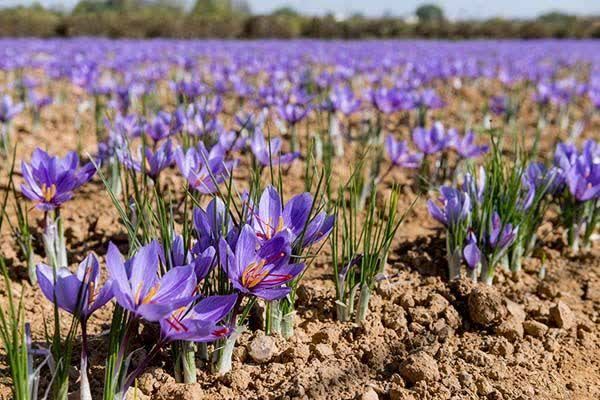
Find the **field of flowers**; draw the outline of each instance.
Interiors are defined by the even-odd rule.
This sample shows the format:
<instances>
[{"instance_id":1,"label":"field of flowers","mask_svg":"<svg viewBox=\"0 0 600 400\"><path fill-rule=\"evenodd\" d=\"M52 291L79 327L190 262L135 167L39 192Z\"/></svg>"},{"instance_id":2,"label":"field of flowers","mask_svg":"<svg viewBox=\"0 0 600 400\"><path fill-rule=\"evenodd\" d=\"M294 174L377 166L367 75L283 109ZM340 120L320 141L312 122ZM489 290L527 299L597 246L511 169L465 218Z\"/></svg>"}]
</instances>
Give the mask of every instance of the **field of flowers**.
<instances>
[{"instance_id":1,"label":"field of flowers","mask_svg":"<svg viewBox=\"0 0 600 400\"><path fill-rule=\"evenodd\" d=\"M600 41L360 41L114 41L88 38L69 40L0 40L0 326L0 399L421 399L600 399Z\"/></svg>"}]
</instances>

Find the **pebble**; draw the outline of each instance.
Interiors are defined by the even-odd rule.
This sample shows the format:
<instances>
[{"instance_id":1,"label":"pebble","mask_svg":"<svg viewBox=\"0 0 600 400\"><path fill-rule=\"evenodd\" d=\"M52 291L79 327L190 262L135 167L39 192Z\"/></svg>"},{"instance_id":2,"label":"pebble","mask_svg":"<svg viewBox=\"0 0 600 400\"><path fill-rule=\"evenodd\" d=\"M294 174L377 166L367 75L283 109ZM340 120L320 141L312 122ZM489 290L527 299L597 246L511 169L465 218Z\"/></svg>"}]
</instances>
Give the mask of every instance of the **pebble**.
<instances>
[{"instance_id":1,"label":"pebble","mask_svg":"<svg viewBox=\"0 0 600 400\"><path fill-rule=\"evenodd\" d=\"M277 350L276 345L274 339L270 336L260 335L262 336L256 336L248 345L248 354L253 361L257 363L265 363L271 360Z\"/></svg>"},{"instance_id":2,"label":"pebble","mask_svg":"<svg viewBox=\"0 0 600 400\"><path fill-rule=\"evenodd\" d=\"M555 324L560 328L568 330L575 326L577 321L574 314L567 304L559 300L556 305L550 308L550 317Z\"/></svg>"},{"instance_id":3,"label":"pebble","mask_svg":"<svg viewBox=\"0 0 600 400\"><path fill-rule=\"evenodd\" d=\"M528 320L523 322L523 326L524 332L528 335L538 338L543 338L548 331L548 326L540 322L533 320Z\"/></svg>"}]
</instances>

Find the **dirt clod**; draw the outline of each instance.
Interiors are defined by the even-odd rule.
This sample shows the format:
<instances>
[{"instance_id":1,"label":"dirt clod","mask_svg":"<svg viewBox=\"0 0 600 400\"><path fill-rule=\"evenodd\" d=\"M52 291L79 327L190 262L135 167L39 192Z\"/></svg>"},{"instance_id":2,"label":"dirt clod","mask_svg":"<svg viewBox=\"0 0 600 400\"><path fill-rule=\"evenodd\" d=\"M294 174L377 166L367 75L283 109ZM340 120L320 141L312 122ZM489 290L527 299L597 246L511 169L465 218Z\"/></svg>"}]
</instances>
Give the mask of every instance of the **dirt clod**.
<instances>
[{"instance_id":1,"label":"dirt clod","mask_svg":"<svg viewBox=\"0 0 600 400\"><path fill-rule=\"evenodd\" d=\"M468 299L469 314L472 321L483 326L491 326L501 322L506 314L506 310L502 298L495 288L484 286L479 286L470 293Z\"/></svg>"},{"instance_id":2,"label":"dirt clod","mask_svg":"<svg viewBox=\"0 0 600 400\"><path fill-rule=\"evenodd\" d=\"M436 360L430 355L423 351L411 355L404 361L400 367L400 373L402 377L412 384L422 381L431 382L436 381L440 375Z\"/></svg>"}]
</instances>

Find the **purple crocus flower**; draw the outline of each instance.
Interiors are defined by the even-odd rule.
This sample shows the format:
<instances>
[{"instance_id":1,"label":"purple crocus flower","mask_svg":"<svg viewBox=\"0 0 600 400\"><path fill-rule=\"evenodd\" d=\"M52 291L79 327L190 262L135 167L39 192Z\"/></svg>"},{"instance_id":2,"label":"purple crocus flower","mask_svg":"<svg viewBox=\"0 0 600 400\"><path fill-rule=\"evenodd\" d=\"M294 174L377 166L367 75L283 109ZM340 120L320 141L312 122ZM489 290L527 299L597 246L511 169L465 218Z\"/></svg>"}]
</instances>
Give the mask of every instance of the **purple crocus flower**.
<instances>
[{"instance_id":1,"label":"purple crocus flower","mask_svg":"<svg viewBox=\"0 0 600 400\"><path fill-rule=\"evenodd\" d=\"M198 254L203 252L211 246L218 247L221 238L225 238L230 245L234 247L237 233L233 225L229 211L223 202L219 197L214 197L209 203L205 210L196 206L193 211L193 223L197 236L198 240L194 248L194 252Z\"/></svg>"},{"instance_id":2,"label":"purple crocus flower","mask_svg":"<svg viewBox=\"0 0 600 400\"><path fill-rule=\"evenodd\" d=\"M280 116L283 119L291 126L294 126L305 118L311 110L310 105L301 103L289 103L280 105L277 109Z\"/></svg>"},{"instance_id":3,"label":"purple crocus flower","mask_svg":"<svg viewBox=\"0 0 600 400\"><path fill-rule=\"evenodd\" d=\"M196 148L190 148L184 153L183 149L180 147L175 150L174 159L181 173L185 177L192 188L203 194L210 194L216 192L218 184L222 183L232 170L235 164L233 161L226 162L220 146L215 146L209 153L201 141Z\"/></svg>"},{"instance_id":4,"label":"purple crocus flower","mask_svg":"<svg viewBox=\"0 0 600 400\"><path fill-rule=\"evenodd\" d=\"M160 172L174 164L174 152L171 140L167 140L154 151L148 147L144 148L145 155L144 157L145 173L154 180L159 176ZM127 167L139 172L142 170L142 158L140 153L137 159L133 159L130 154L121 152L119 155L120 161Z\"/></svg>"},{"instance_id":5,"label":"purple crocus flower","mask_svg":"<svg viewBox=\"0 0 600 400\"><path fill-rule=\"evenodd\" d=\"M148 136L155 142L157 142L167 137L171 134L171 127L172 117L170 114L161 111L149 122L146 124L145 131Z\"/></svg>"},{"instance_id":6,"label":"purple crocus flower","mask_svg":"<svg viewBox=\"0 0 600 400\"><path fill-rule=\"evenodd\" d=\"M338 86L333 89L329 95L329 101L334 111L339 111L345 115L348 116L359 110L361 104L361 100L355 97L353 92L350 86L345 85L343 86Z\"/></svg>"},{"instance_id":7,"label":"purple crocus flower","mask_svg":"<svg viewBox=\"0 0 600 400\"><path fill-rule=\"evenodd\" d=\"M571 193L577 200L583 202L600 198L600 157L592 158L593 154L584 152L575 161L571 168L565 173L566 182Z\"/></svg>"},{"instance_id":8,"label":"purple crocus flower","mask_svg":"<svg viewBox=\"0 0 600 400\"><path fill-rule=\"evenodd\" d=\"M29 101L33 107L34 110L39 113L41 110L49 105L53 103L53 98L50 96L46 96L40 95L35 92L30 92L29 97Z\"/></svg>"},{"instance_id":9,"label":"purple crocus flower","mask_svg":"<svg viewBox=\"0 0 600 400\"><path fill-rule=\"evenodd\" d=\"M455 129L450 129L447 136L450 136L449 144L461 157L466 158L473 158L478 157L484 154L488 151L489 147L487 145L483 145L479 146L474 143L475 139L475 134L472 130L467 131L462 138Z\"/></svg>"},{"instance_id":10,"label":"purple crocus flower","mask_svg":"<svg viewBox=\"0 0 600 400\"><path fill-rule=\"evenodd\" d=\"M113 298L112 283L108 282L101 286L99 279L99 263L97 257L91 252L80 264L75 275L67 267L58 267L55 272L53 267L43 264L38 264L36 272L40 289L47 299L52 302L56 301L57 306L71 314L75 315L83 321L87 320L91 314L103 306Z\"/></svg>"},{"instance_id":11,"label":"purple crocus flower","mask_svg":"<svg viewBox=\"0 0 600 400\"><path fill-rule=\"evenodd\" d=\"M79 158L75 152L69 152L63 159L53 156L38 148L33 152L30 164L23 161L21 168L25 183L21 185L21 190L24 196L35 202L38 209L46 211L53 210L72 198L74 189L75 190L90 180L96 171L94 166L89 163L80 168L79 165Z\"/></svg>"},{"instance_id":12,"label":"purple crocus flower","mask_svg":"<svg viewBox=\"0 0 600 400\"><path fill-rule=\"evenodd\" d=\"M489 104L489 108L494 114L499 115L505 114L509 109L509 102L508 97L503 95L499 96L494 96L490 98Z\"/></svg>"},{"instance_id":13,"label":"purple crocus flower","mask_svg":"<svg viewBox=\"0 0 600 400\"><path fill-rule=\"evenodd\" d=\"M514 241L518 232L518 228L513 228L511 223L503 224L497 212L494 212L492 217L490 229L488 233L488 242L490 247L501 251L509 247Z\"/></svg>"},{"instance_id":14,"label":"purple crocus flower","mask_svg":"<svg viewBox=\"0 0 600 400\"><path fill-rule=\"evenodd\" d=\"M308 221L311 211L313 205L313 201L310 193L303 193L295 196L289 200L285 206L282 206L281 198L276 189L272 186L268 186L262 193L258 207L252 210L252 224L257 236L260 240L269 240L279 233L287 230L290 234L290 240L293 244L304 232L303 245L311 244L327 236L333 226L334 217L322 213L315 219Z\"/></svg>"},{"instance_id":15,"label":"purple crocus flower","mask_svg":"<svg viewBox=\"0 0 600 400\"><path fill-rule=\"evenodd\" d=\"M199 342L211 342L225 337L231 333L232 329L228 326L219 324L231 311L234 307L238 299L237 293L232 295L212 296L204 298L195 306L190 310L183 308L176 310L167 317L160 321L161 331L163 340L169 341L180 340Z\"/></svg>"},{"instance_id":16,"label":"purple crocus flower","mask_svg":"<svg viewBox=\"0 0 600 400\"><path fill-rule=\"evenodd\" d=\"M412 137L415 146L422 152L427 155L439 152L445 149L449 144L451 137L446 132L442 124L437 121L430 130L422 127L418 127L413 130Z\"/></svg>"},{"instance_id":17,"label":"purple crocus flower","mask_svg":"<svg viewBox=\"0 0 600 400\"><path fill-rule=\"evenodd\" d=\"M252 228L248 225L243 225L234 252L222 238L220 243L221 263L222 267L227 274L235 289L244 294L252 295L267 300L277 300L286 296L292 290L285 284L300 274L304 268L304 264L289 264L291 248L288 231L278 232L271 240L261 242Z\"/></svg>"},{"instance_id":18,"label":"purple crocus flower","mask_svg":"<svg viewBox=\"0 0 600 400\"><path fill-rule=\"evenodd\" d=\"M462 187L463 191L469 195L472 204L478 203L482 202L486 184L486 178L485 169L481 166L478 174L477 179L470 173L465 174L464 181Z\"/></svg>"},{"instance_id":19,"label":"purple crocus flower","mask_svg":"<svg viewBox=\"0 0 600 400\"><path fill-rule=\"evenodd\" d=\"M122 307L140 317L150 321L158 321L166 317L175 310L188 304L195 299L196 278L193 266L186 266L174 267L161 277L157 276L161 262L161 249L158 242L154 241L149 244L140 248L132 258L125 261L115 245L110 242L106 260L107 267L113 283L112 288L116 300Z\"/></svg>"},{"instance_id":20,"label":"purple crocus flower","mask_svg":"<svg viewBox=\"0 0 600 400\"><path fill-rule=\"evenodd\" d=\"M17 115L23 111L24 107L23 103L13 103L12 98L8 95L4 95L0 100L0 123L6 123L10 121Z\"/></svg>"},{"instance_id":21,"label":"purple crocus flower","mask_svg":"<svg viewBox=\"0 0 600 400\"><path fill-rule=\"evenodd\" d=\"M276 137L267 142L261 129L257 126L250 141L250 148L253 154L256 158L263 166L278 165L286 165L290 163L300 156L300 152L293 152L281 154L282 141L281 138Z\"/></svg>"},{"instance_id":22,"label":"purple crocus flower","mask_svg":"<svg viewBox=\"0 0 600 400\"><path fill-rule=\"evenodd\" d=\"M479 265L481 261L482 255L481 251L477 245L477 238L473 232L469 232L466 240L467 244L465 246L463 250L463 256L466 262L470 269L475 269Z\"/></svg>"},{"instance_id":23,"label":"purple crocus flower","mask_svg":"<svg viewBox=\"0 0 600 400\"><path fill-rule=\"evenodd\" d=\"M444 103L440 97L434 89L425 89L416 96L415 97L415 107L421 107L429 109L438 109L443 107Z\"/></svg>"},{"instance_id":24,"label":"purple crocus flower","mask_svg":"<svg viewBox=\"0 0 600 400\"><path fill-rule=\"evenodd\" d=\"M561 142L558 143L555 151L554 160L554 165L562 169L563 172L570 170L573 165L574 165L578 155L577 147L572 143L565 143Z\"/></svg>"},{"instance_id":25,"label":"purple crocus flower","mask_svg":"<svg viewBox=\"0 0 600 400\"><path fill-rule=\"evenodd\" d=\"M419 167L422 161L423 154L410 152L406 143L406 141L396 141L391 134L386 137L385 144L386 152L392 164L397 166L414 169Z\"/></svg>"},{"instance_id":26,"label":"purple crocus flower","mask_svg":"<svg viewBox=\"0 0 600 400\"><path fill-rule=\"evenodd\" d=\"M454 226L468 217L471 210L471 206L470 197L464 192L460 190L445 186L440 187L441 198L440 196L439 201L442 205L441 209L436 203L431 200L427 201L428 210L431 216L446 227L450 227Z\"/></svg>"}]
</instances>

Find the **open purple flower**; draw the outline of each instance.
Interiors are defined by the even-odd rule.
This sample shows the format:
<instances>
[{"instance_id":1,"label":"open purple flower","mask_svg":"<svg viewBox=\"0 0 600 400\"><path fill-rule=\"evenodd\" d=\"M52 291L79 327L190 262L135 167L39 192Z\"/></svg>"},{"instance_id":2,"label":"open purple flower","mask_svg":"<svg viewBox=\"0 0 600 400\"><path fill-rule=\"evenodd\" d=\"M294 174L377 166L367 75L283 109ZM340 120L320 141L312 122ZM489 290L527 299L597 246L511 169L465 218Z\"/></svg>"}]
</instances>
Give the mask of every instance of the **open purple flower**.
<instances>
[{"instance_id":1,"label":"open purple flower","mask_svg":"<svg viewBox=\"0 0 600 400\"><path fill-rule=\"evenodd\" d=\"M25 183L21 185L21 191L26 197L35 202L37 208L46 211L54 209L71 199L75 190L90 180L96 171L94 166L89 163L80 168L79 165L79 158L75 152L69 152L63 159L53 156L38 148L34 150L30 163L22 162L21 168Z\"/></svg>"},{"instance_id":2,"label":"open purple flower","mask_svg":"<svg viewBox=\"0 0 600 400\"><path fill-rule=\"evenodd\" d=\"M304 264L289 264L291 247L288 232L284 231L277 234L270 240L261 242L252 228L247 224L242 229L235 248L235 253L222 238L220 245L221 265L227 274L234 287L242 293L255 296L267 300L277 300L286 296L292 290L285 284L300 274L304 268Z\"/></svg>"},{"instance_id":3,"label":"open purple flower","mask_svg":"<svg viewBox=\"0 0 600 400\"><path fill-rule=\"evenodd\" d=\"M260 240L269 240L279 233L287 230L290 234L290 240L293 244L304 232L303 245L311 244L322 238L326 237L333 226L334 217L321 212L316 219L308 221L311 211L313 201L310 193L303 193L295 196L289 200L285 206L282 205L281 198L276 189L269 185L262 193L258 207L252 210L252 224L257 236Z\"/></svg>"},{"instance_id":4,"label":"open purple flower","mask_svg":"<svg viewBox=\"0 0 600 400\"><path fill-rule=\"evenodd\" d=\"M446 132L442 124L437 121L430 130L422 127L418 127L413 130L412 137L415 146L422 152L427 155L436 153L442 151L449 145L451 137Z\"/></svg>"},{"instance_id":5,"label":"open purple flower","mask_svg":"<svg viewBox=\"0 0 600 400\"><path fill-rule=\"evenodd\" d=\"M229 335L233 330L227 325L218 324L232 311L239 297L235 294L231 295L213 296L204 298L195 306L191 309L181 308L176 310L167 317L160 321L161 331L163 339L167 341L180 340L199 342L211 342L220 339Z\"/></svg>"},{"instance_id":6,"label":"open purple flower","mask_svg":"<svg viewBox=\"0 0 600 400\"><path fill-rule=\"evenodd\" d=\"M274 138L267 142L261 129L257 127L255 130L250 143L250 149L255 157L263 166L278 165L285 165L289 164L301 155L299 152L281 153L282 142L280 138Z\"/></svg>"},{"instance_id":7,"label":"open purple flower","mask_svg":"<svg viewBox=\"0 0 600 400\"><path fill-rule=\"evenodd\" d=\"M132 258L125 261L115 245L110 243L106 259L107 267L113 283L112 288L116 300L122 307L140 317L150 321L157 321L168 316L173 311L188 304L195 299L196 278L193 266L186 266L174 267L161 277L157 276L161 262L161 249L159 244L154 241L149 244L140 248Z\"/></svg>"},{"instance_id":8,"label":"open purple flower","mask_svg":"<svg viewBox=\"0 0 600 400\"><path fill-rule=\"evenodd\" d=\"M150 177L155 180L163 170L174 164L174 152L171 140L167 140L154 151L148 147L144 149L145 155L143 158L145 167L144 169L146 174ZM141 153L138 157L138 159L134 159L127 153L120 153L120 161L127 167L132 168L136 171L140 172L142 169L142 158Z\"/></svg>"},{"instance_id":9,"label":"open purple flower","mask_svg":"<svg viewBox=\"0 0 600 400\"><path fill-rule=\"evenodd\" d=\"M464 192L460 190L445 186L441 186L440 191L442 196L439 200L442 205L441 209L436 203L431 200L428 200L427 204L430 215L439 222L447 227L451 227L464 220L469 216L471 209L470 197Z\"/></svg>"},{"instance_id":10,"label":"open purple flower","mask_svg":"<svg viewBox=\"0 0 600 400\"><path fill-rule=\"evenodd\" d=\"M339 111L345 115L348 116L360 109L361 104L361 100L355 97L351 87L347 85L337 86L330 92L329 97L329 101L334 111Z\"/></svg>"},{"instance_id":11,"label":"open purple flower","mask_svg":"<svg viewBox=\"0 0 600 400\"><path fill-rule=\"evenodd\" d=\"M100 287L99 274L99 265L97 257L91 252L80 264L75 275L66 267L57 268L55 273L52 267L45 264L39 264L36 271L39 285L42 292L48 300L52 302L56 301L57 306L71 314L75 315L83 321L87 320L91 314L106 304L113 297L111 281Z\"/></svg>"},{"instance_id":12,"label":"open purple flower","mask_svg":"<svg viewBox=\"0 0 600 400\"><path fill-rule=\"evenodd\" d=\"M196 148L190 148L184 153L183 149L180 147L175 150L174 157L177 166L192 188L203 194L209 194L214 193L217 189L217 185L225 181L235 164L234 162L226 162L220 146L215 146L209 153L201 141Z\"/></svg>"},{"instance_id":13,"label":"open purple flower","mask_svg":"<svg viewBox=\"0 0 600 400\"><path fill-rule=\"evenodd\" d=\"M478 146L475 142L475 137L474 132L470 130L466 132L462 138L456 130L450 129L449 132L450 139L449 144L461 157L466 158L473 158L478 157L484 154L488 151L489 147L485 145Z\"/></svg>"},{"instance_id":14,"label":"open purple flower","mask_svg":"<svg viewBox=\"0 0 600 400\"><path fill-rule=\"evenodd\" d=\"M385 146L386 152L392 164L397 166L414 169L419 167L422 161L423 154L419 153L410 152L406 143L406 141L396 141L390 133L385 140Z\"/></svg>"}]
</instances>

